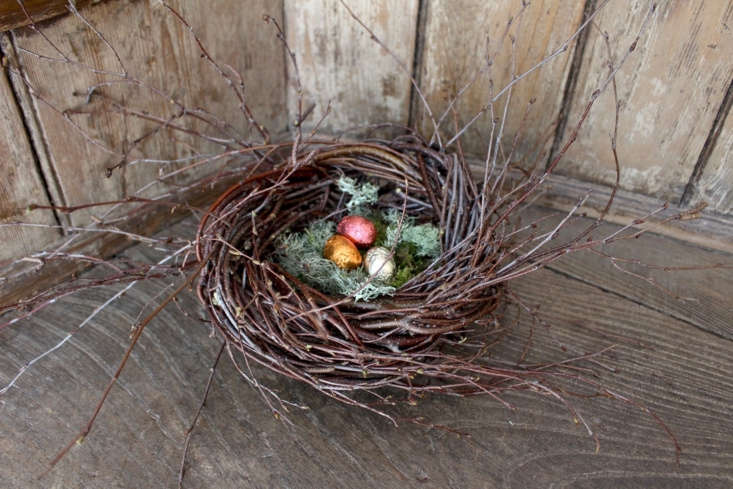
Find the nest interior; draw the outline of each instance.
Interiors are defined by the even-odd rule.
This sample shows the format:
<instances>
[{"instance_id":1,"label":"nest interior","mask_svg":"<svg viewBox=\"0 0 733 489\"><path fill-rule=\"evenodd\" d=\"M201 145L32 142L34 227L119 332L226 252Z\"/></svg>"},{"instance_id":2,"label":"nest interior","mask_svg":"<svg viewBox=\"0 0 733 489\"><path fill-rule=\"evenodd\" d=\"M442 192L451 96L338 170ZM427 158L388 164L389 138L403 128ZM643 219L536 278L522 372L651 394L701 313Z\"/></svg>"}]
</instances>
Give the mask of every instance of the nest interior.
<instances>
[{"instance_id":1,"label":"nest interior","mask_svg":"<svg viewBox=\"0 0 733 489\"><path fill-rule=\"evenodd\" d=\"M307 383L342 401L360 404L349 394L359 390L373 391L387 385L407 390L412 394L422 391L438 391L462 394L491 389L522 376L515 372L481 363L482 353L498 334L498 314L504 293L504 281L496 269L508 246L499 225L506 206L473 182L465 161L456 155L441 152L415 140L395 140L387 142L317 144L286 158L278 165L244 180L221 195L201 221L197 238L197 258L207 261L196 290L214 326L221 332L230 346L256 362L285 375ZM354 301L353 297L330 297L290 275L271 259L277 237L288 230L301 229L314 220L332 218L344 212L343 196L336 189L338 179L345 176L379 183L378 210L394 209L425 222L432 222L442 230L442 253L428 267L390 295L371 302Z\"/></svg>"}]
</instances>

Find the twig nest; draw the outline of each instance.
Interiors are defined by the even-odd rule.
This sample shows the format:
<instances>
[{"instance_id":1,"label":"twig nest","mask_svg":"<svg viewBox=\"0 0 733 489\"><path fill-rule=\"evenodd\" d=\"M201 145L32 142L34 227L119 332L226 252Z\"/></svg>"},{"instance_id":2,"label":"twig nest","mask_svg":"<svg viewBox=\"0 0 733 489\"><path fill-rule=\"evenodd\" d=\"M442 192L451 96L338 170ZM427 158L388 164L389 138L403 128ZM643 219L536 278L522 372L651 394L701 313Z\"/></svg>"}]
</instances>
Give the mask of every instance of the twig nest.
<instances>
[{"instance_id":1,"label":"twig nest","mask_svg":"<svg viewBox=\"0 0 733 489\"><path fill-rule=\"evenodd\" d=\"M376 280L387 281L391 279L394 274L395 268L396 267L395 262L390 255L390 251L384 247L378 246L368 250L364 259L365 266L369 275L374 275Z\"/></svg>"},{"instance_id":2,"label":"twig nest","mask_svg":"<svg viewBox=\"0 0 733 489\"><path fill-rule=\"evenodd\" d=\"M283 149L282 159L224 192L202 218L197 237L197 258L210 261L202 271L197 291L214 327L224 335L232 349L242 352L250 361L306 383L339 401L379 411L371 402L356 394L393 386L413 396L437 391L462 395L505 391L512 380L525 387L528 374L513 371L509 380L505 364L495 367L476 356L502 333L498 309L504 298L504 276L496 276L497 264L512 243L501 233L514 227L501 225L511 200L487 207L481 221L479 204L494 202L475 187L466 164L456 164L455 155L438 151L418 139L403 138L390 142L309 144L306 151L292 156L289 145ZM440 227L440 250L424 269L372 302L356 300L389 283L373 279L345 297L316 289L282 268L276 259L278 236L300 231L314 221L330 217L345 209L338 183L346 176L356 181L370 181L383 189L371 205L376 213L399 215L399 235L406 233L405 218ZM343 234L326 234L323 256L368 278L367 270L400 275L383 250L370 253L369 267L358 267L363 262L358 248ZM419 247L410 236L400 236L407 243ZM400 237L386 235L388 243Z\"/></svg>"},{"instance_id":3,"label":"twig nest","mask_svg":"<svg viewBox=\"0 0 733 489\"><path fill-rule=\"evenodd\" d=\"M354 243L344 236L337 233L326 241L323 252L324 257L332 261L338 266L343 269L354 269L358 267L362 264L362 258L361 254L356 247Z\"/></svg>"},{"instance_id":4,"label":"twig nest","mask_svg":"<svg viewBox=\"0 0 733 489\"><path fill-rule=\"evenodd\" d=\"M368 219L364 217L356 215L350 215L343 218L339 223L337 227L337 232L351 240L357 247L367 248L373 244L376 238L377 233L375 225Z\"/></svg>"}]
</instances>

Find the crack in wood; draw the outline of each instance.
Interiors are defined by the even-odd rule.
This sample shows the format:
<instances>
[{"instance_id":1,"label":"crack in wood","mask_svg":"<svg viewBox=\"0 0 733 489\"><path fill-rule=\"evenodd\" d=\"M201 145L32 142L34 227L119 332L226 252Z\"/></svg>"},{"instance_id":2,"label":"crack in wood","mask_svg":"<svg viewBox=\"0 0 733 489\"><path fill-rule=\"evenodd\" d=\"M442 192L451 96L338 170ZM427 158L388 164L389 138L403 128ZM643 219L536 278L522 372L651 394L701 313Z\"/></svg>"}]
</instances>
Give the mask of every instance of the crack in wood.
<instances>
[{"instance_id":1,"label":"crack in wood","mask_svg":"<svg viewBox=\"0 0 733 489\"><path fill-rule=\"evenodd\" d=\"M51 157L46 138L45 132L41 125L34 101L25 83L17 76L13 76L8 68L6 74L23 127L29 145L36 170L40 178L48 202L53 206L68 206L68 201L61 186L59 176ZM14 33L3 34L0 40L0 55L7 56L14 67L22 73L24 69L17 54L16 43ZM56 222L61 228L62 235L66 234L65 228L70 225L70 217L51 209Z\"/></svg>"},{"instance_id":2,"label":"crack in wood","mask_svg":"<svg viewBox=\"0 0 733 489\"><path fill-rule=\"evenodd\" d=\"M415 43L414 47L412 73L412 78L419 87L421 85L423 58L426 30L425 28L428 15L428 2L425 0L418 0L418 6L416 24ZM415 86L411 82L410 89L407 126L413 128L417 129L419 97Z\"/></svg>"},{"instance_id":3,"label":"crack in wood","mask_svg":"<svg viewBox=\"0 0 733 489\"><path fill-rule=\"evenodd\" d=\"M723 127L733 104L733 79L731 79L725 96L720 106L694 168L684 189L683 194L678 203L682 206L688 206L696 192L700 180L718 140Z\"/></svg>"},{"instance_id":4,"label":"crack in wood","mask_svg":"<svg viewBox=\"0 0 733 489\"><path fill-rule=\"evenodd\" d=\"M561 147L571 109L572 101L574 97L579 78L591 26L589 24L579 35L577 40L570 67L567 77L560 109L557 120L558 121L555 134L545 167L549 167L555 156ZM592 15L596 8L597 0L586 0L582 16L581 25Z\"/></svg>"},{"instance_id":5,"label":"crack in wood","mask_svg":"<svg viewBox=\"0 0 733 489\"><path fill-rule=\"evenodd\" d=\"M546 267L547 270L564 277L593 287L605 293L610 294L638 305L650 310L675 319L692 327L721 339L733 342L733 336L727 336L722 333L707 328L703 325L699 324L672 311L651 305L644 302L631 296L623 294L612 289L608 288L589 280L579 277L575 275L561 270L550 265Z\"/></svg>"}]
</instances>

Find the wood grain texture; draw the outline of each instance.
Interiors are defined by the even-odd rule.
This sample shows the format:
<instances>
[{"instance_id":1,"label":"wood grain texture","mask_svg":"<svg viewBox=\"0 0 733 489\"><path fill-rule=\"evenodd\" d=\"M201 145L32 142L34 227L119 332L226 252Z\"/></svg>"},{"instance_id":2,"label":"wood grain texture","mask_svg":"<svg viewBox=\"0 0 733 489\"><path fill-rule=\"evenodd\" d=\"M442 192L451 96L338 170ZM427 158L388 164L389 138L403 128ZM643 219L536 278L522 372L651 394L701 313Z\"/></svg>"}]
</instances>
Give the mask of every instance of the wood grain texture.
<instances>
[{"instance_id":1,"label":"wood grain texture","mask_svg":"<svg viewBox=\"0 0 733 489\"><path fill-rule=\"evenodd\" d=\"M707 210L700 212L695 219L678 220L662 223L662 220L690 212L690 208L670 204L664 210L665 201L630 191L618 190L611 208L604 219L614 224L633 225L635 220L650 213L655 212L654 222L645 223L642 227L655 233L694 245L713 250L733 253L733 216L725 215ZM612 189L604 185L590 183L558 175L551 175L536 201L539 205L558 210L569 211L591 192L584 204L577 212L594 218L599 216L608 202Z\"/></svg>"},{"instance_id":2,"label":"wood grain texture","mask_svg":"<svg viewBox=\"0 0 733 489\"><path fill-rule=\"evenodd\" d=\"M11 88L5 73L0 72L0 222L23 221L31 223L56 225L56 221L52 211L39 211L27 212L29 204L47 205L48 201L42 180L35 163L33 153ZM0 227L0 266L3 261L23 256L31 252L39 250L60 236L59 230L27 227Z\"/></svg>"},{"instance_id":3,"label":"wood grain texture","mask_svg":"<svg viewBox=\"0 0 733 489\"><path fill-rule=\"evenodd\" d=\"M63 204L65 200L56 170L49 155L49 150L45 142L45 138L34 107L30 89L22 80L22 73L16 68L20 66L11 31L0 35L0 46L8 66L8 79L16 95L15 102L22 116L25 128L33 147L34 156L37 160L38 167L44 178L46 190L50 200L57 204ZM56 217L62 226L69 226L71 222L68 215L63 213L57 213Z\"/></svg>"},{"instance_id":4,"label":"wood grain texture","mask_svg":"<svg viewBox=\"0 0 733 489\"><path fill-rule=\"evenodd\" d=\"M656 281L659 287L653 287L642 279L620 272L611 261L592 253L574 253L551 265L551 269L590 283L606 291L643 304L647 307L659 311L693 326L733 341L733 328L730 299L733 292L731 254L712 250L702 252L698 246L654 234L648 234L643 241L643 246L638 245L637 240L623 240L604 247L602 251L621 259L616 264L638 276ZM565 237L576 235L589 223L589 219L577 218L557 236L558 243ZM646 267L639 263L627 262L623 260L638 260L654 267L702 267L723 264L729 268L668 271ZM596 239L610 235L620 227L613 224L602 224L593 235ZM558 212L536 208L526 214L528 219L534 219L551 214L555 216ZM702 283L707 284L703 292L697 285Z\"/></svg>"},{"instance_id":5,"label":"wood grain texture","mask_svg":"<svg viewBox=\"0 0 733 489\"><path fill-rule=\"evenodd\" d=\"M628 395L652 409L673 431L684 449L678 466L669 437L646 415L632 406L601 399L572 401L600 437L600 451L562 406L535 393L515 393L506 398L518 408L514 412L487 398L434 397L422 400L416 408L398 408L401 415L421 414L436 422L467 432L470 439L405 423L397 429L379 416L336 403L308 387L256 368L257 378L290 400L309 405L310 410L291 412L292 427L274 418L255 390L242 381L227 358L223 358L192 443L184 487L251 488L482 488L521 489L532 487L659 489L668 487L722 489L733 485L733 382L733 343L644 304L644 297L631 300L603 290L605 270L588 261L581 281L547 269L512 283L513 290L529 304L541 304L541 316L553 326L535 328L530 360L550 360L617 345L602 361L618 370L600 377L608 388ZM93 433L42 481L33 480L57 449L70 439L86 419L128 341L129 329L143 307L149 311L168 282L153 281L137 286L83 328L68 345L33 366L10 392L0 398L0 463L0 485L5 488L76 487L90 488L174 487L184 432L194 413L218 346L195 316L201 313L194 298L185 295L149 325L121 380L101 414ZM65 300L25 323L1 332L0 385L4 385L23 363L54 344L117 289L99 289ZM514 333L491 352L497 359L516 360L521 354L531 320L523 315ZM663 241L637 240L639 253L664 247L669 260L706 260L711 255L703 250L681 250ZM705 277L689 281L702 297L717 297L717 289L733 290L730 274L724 283L711 284ZM155 251L139 246L129 251L129 257L153 259ZM185 235L195 232L192 224L177 230ZM514 308L509 307L507 321L513 321ZM733 323L730 309L726 321Z\"/></svg>"},{"instance_id":6,"label":"wood grain texture","mask_svg":"<svg viewBox=\"0 0 733 489\"><path fill-rule=\"evenodd\" d=\"M726 118L716 143L712 151L696 187L691 203L693 206L702 202L708 203L710 209L725 214L733 215L733 111L731 111Z\"/></svg>"},{"instance_id":7,"label":"wood grain texture","mask_svg":"<svg viewBox=\"0 0 733 489\"><path fill-rule=\"evenodd\" d=\"M544 1L530 2L525 10L520 2L508 1L488 2L477 0L465 0L460 2L428 2L420 81L430 106L437 119L448 107L449 101L471 81L476 80L463 94L456 106L460 127L467 123L502 89L513 79L531 68L562 45L580 25L584 2L562 2ZM520 81L512 90L510 108L503 140L506 153L511 149L515 135L519 135L520 144L513 161L524 157L535 158L552 138L552 126L558 116L563 96L563 89L572 58L572 48ZM462 141L464 150L482 157L487 151L493 116L487 110L467 132ZM424 107L416 105L422 132L432 134L432 124L426 119ZM507 97L503 96L494 105L493 119L501 119ZM455 133L452 117L448 116L441 126L447 134ZM521 123L527 109L528 113L523 129ZM487 59L491 59L492 65L487 69ZM528 108L531 98L537 101ZM484 71L476 78L476 70ZM512 47L512 37L517 43Z\"/></svg>"},{"instance_id":8,"label":"wood grain texture","mask_svg":"<svg viewBox=\"0 0 733 489\"><path fill-rule=\"evenodd\" d=\"M621 186L626 189L678 202L697 161L733 74L733 32L728 26L733 18L733 5L730 1L710 2L696 0L685 2L659 2L657 11L633 52L615 79L622 108L619 123L618 150L621 166ZM613 131L615 110L612 90L610 86L596 103L579 138L560 167L560 171L577 178L609 184L615 180L613 157L610 150L610 136ZM596 20L601 29L609 33L612 52L616 60L624 56L635 37L652 2L645 0L637 0L630 2L609 2ZM568 131L578 119L591 95L608 75L608 51L599 29L594 29L589 37L569 120Z\"/></svg>"},{"instance_id":9,"label":"wood grain texture","mask_svg":"<svg viewBox=\"0 0 733 489\"><path fill-rule=\"evenodd\" d=\"M670 204L657 198L622 190L616 190L612 206L605 215L604 220L610 223L626 226L633 225L636 220L654 212L654 222L644 223L643 228L656 234L708 249L733 254L733 217L704 209L696 215L694 219L675 219L665 223L660 221L684 214L690 215L691 208ZM557 174L550 174L533 200L537 205L556 210L568 212L584 200L584 204L577 208L576 214L594 218L598 218L605 208L612 193L612 188L605 185L592 183ZM478 182L483 176L483 161L469 160L470 169L474 178Z\"/></svg>"},{"instance_id":10,"label":"wood grain texture","mask_svg":"<svg viewBox=\"0 0 733 489\"><path fill-rule=\"evenodd\" d=\"M256 137L227 83L202 56L190 31L159 3L122 0L97 4L83 13L118 52L129 74L164 92L162 97L147 89L119 86L114 75L94 73L83 67L46 60L21 52L21 61L35 90L60 110L73 109L72 118L87 133L118 153L134 146L129 158L175 159L222 150L223 146L166 128L135 146L134 141L156 125L115 111L113 104L94 96L89 104L85 104L88 87L109 81L114 83L99 90L125 105L166 120L179 111L169 100L175 98L193 110L203 107L230 124L230 128L206 128L206 134L223 139ZM263 22L263 14L281 15L281 1L251 0L244 9L239 1L230 0L205 6L196 1L182 0L171 3L190 23L211 54L226 70L233 69L242 75L248 102L259 121L276 133L285 125L285 91L283 50L272 29ZM157 178L161 167L169 170L186 164L179 163L162 167L160 163L143 163L122 167L107 178L106 170L121 161L119 154L109 154L87 140L57 112L37 100L34 105L52 166L57 173L65 203L72 204L111 200L134 194L141 186ZM101 70L118 72L122 70L112 50L75 16L67 16L43 26L43 32L70 58ZM41 36L27 28L14 32L16 46L47 56L60 57ZM189 117L171 120L185 127L203 130L204 125ZM73 215L74 224L88 221L89 215L81 213ZM180 184L185 180L179 177L172 184ZM198 172L188 172L188 179ZM159 192L161 185L149 193Z\"/></svg>"},{"instance_id":11,"label":"wood grain texture","mask_svg":"<svg viewBox=\"0 0 733 489\"><path fill-rule=\"evenodd\" d=\"M19 2L15 1L8 1L0 2L0 32L29 24L29 15L37 22L68 13L67 6L69 0L23 0L24 11ZM75 0L74 2L77 8L81 8L91 3L91 0Z\"/></svg>"},{"instance_id":12,"label":"wood grain texture","mask_svg":"<svg viewBox=\"0 0 733 489\"><path fill-rule=\"evenodd\" d=\"M406 71L383 49L371 39L369 34L350 15L338 0L285 0L286 32L289 45L295 53L303 89L303 112L316 105L303 127L312 128L322 118L330 104L330 113L321 127L326 131L339 132L351 127L388 122L406 124L408 120L410 93L410 76L412 69L415 40L418 0L402 0L346 1L349 7L404 64ZM293 67L288 63L288 110L291 124L298 118L297 93Z\"/></svg>"},{"instance_id":13,"label":"wood grain texture","mask_svg":"<svg viewBox=\"0 0 733 489\"><path fill-rule=\"evenodd\" d=\"M80 273L90 267L85 263L67 260L46 263L40 270L37 263L31 262L15 263L11 266L0 268L0 276L13 276L12 280L0 281L0 307L10 305L56 285L71 275ZM178 206L172 210L165 208L161 210L154 210L144 215L139 216L120 226L120 230L138 233L143 236L151 235L161 228L171 226L184 218L189 217L194 213L201 216L218 196L237 181L236 176L220 180L217 184L191 189L182 200L186 202L187 206ZM109 258L132 246L134 242L124 235L113 233L90 233L70 244L67 236L53 242L45 249L56 249L63 244L66 252L105 258Z\"/></svg>"}]
</instances>

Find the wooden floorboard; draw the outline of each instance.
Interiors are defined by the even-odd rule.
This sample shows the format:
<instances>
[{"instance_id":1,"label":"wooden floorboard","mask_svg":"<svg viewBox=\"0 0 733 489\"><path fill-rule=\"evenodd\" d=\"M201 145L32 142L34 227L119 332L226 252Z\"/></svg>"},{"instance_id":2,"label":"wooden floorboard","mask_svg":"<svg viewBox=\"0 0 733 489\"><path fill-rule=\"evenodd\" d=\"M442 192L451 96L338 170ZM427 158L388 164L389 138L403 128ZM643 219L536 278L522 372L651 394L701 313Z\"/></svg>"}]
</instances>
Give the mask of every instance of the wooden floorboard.
<instances>
[{"instance_id":1,"label":"wooden floorboard","mask_svg":"<svg viewBox=\"0 0 733 489\"><path fill-rule=\"evenodd\" d=\"M529 360L547 361L618 345L601 360L617 372L603 372L600 379L607 387L647 406L670 427L683 449L678 465L671 440L651 417L632 405L606 399L572 400L599 438L601 450L560 403L527 391L506 396L517 410L509 410L488 398L433 397L396 411L405 416L419 413L431 420L470 434L470 438L405 423L396 428L382 417L337 403L310 388L258 368L257 378L293 401L310 406L310 410L291 412L292 426L274 418L256 390L240 379L227 357L223 358L200 422L192 438L184 488L546 488L733 488L733 344L731 340L733 280L731 271L662 275L666 285L691 291L701 303L693 306L662 297L644 281L636 284L608 275L608 263L577 255L513 283L511 288L528 304L539 305L542 318L552 326L536 326ZM219 345L206 326L195 319L199 311L195 298L187 294L150 324L89 437L41 481L36 479L59 448L71 439L86 420L126 346L131 327L142 309L170 283L158 280L137 285L78 332L69 343L32 366L0 400L0 488L144 488L175 487L184 434L198 404ZM25 362L54 345L118 288L88 290L53 306L30 319L0 332L0 389ZM710 259L733 261L733 257L688 246L669 238L652 236L636 241L635 255L644 259L660 257L666 263L687 263ZM524 314L514 333L491 352L495 357L514 361L521 353L532 321ZM127 251L134 256L152 256L154 250L138 247ZM508 308L508 322L516 309Z\"/></svg>"},{"instance_id":2,"label":"wooden floorboard","mask_svg":"<svg viewBox=\"0 0 733 489\"><path fill-rule=\"evenodd\" d=\"M727 339L733 339L733 322L730 317L733 306L733 289L731 278L733 274L733 264L730 253L700 247L685 241L649 233L638 238L618 241L601 250L620 259L616 265L638 276L630 275L619 270L612 261L591 253L577 253L568 255L561 260L551 265L551 269L596 286L601 289L638 303ZM578 218L571 221L557 238L557 242L581 231L594 221ZM556 215L557 211L536 207L525 213L525 220L535 219L550 215ZM603 224L591 235L597 239L613 234L620 227L613 224ZM726 268L710 268L663 270L646 266L677 268L711 267L722 263ZM551 229L553 221L547 221L543 227ZM633 235L637 230L631 229L624 234ZM655 286L644 279L654 280ZM642 263L636 263L622 260L634 260Z\"/></svg>"}]
</instances>

